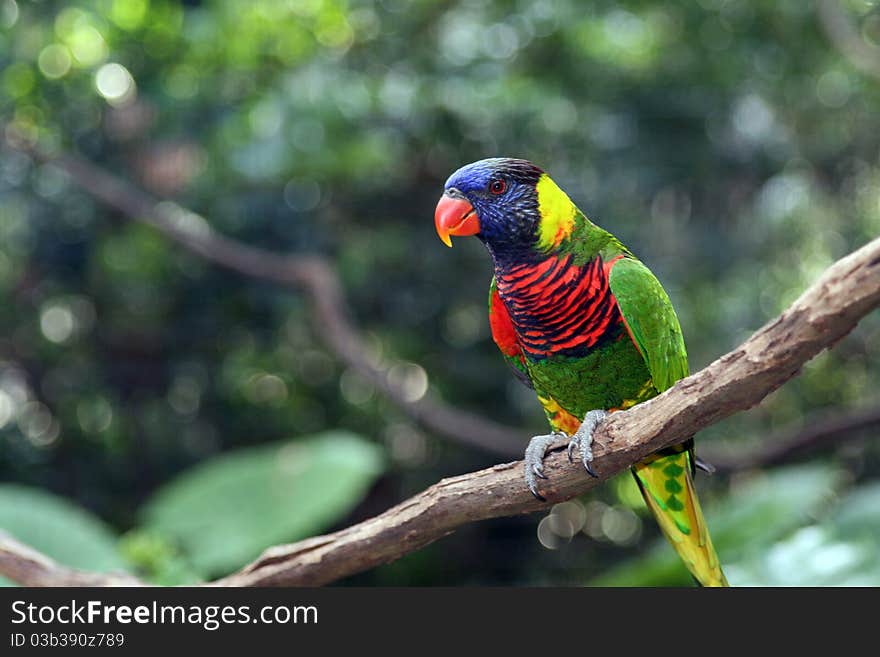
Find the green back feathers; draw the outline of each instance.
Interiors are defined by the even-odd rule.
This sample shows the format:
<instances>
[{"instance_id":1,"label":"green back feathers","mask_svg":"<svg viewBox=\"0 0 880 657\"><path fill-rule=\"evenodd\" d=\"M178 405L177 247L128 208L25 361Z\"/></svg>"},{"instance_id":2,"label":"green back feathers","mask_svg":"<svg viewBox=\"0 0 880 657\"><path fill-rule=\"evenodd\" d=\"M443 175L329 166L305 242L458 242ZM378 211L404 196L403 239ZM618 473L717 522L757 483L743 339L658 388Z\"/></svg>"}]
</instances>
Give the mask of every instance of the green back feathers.
<instances>
[{"instance_id":1,"label":"green back feathers","mask_svg":"<svg viewBox=\"0 0 880 657\"><path fill-rule=\"evenodd\" d=\"M654 385L658 392L663 392L680 379L688 375L687 354L679 322L668 296L658 280L645 265L633 257L624 257L613 264L609 276L609 285L618 303L621 313L633 339L647 363Z\"/></svg>"}]
</instances>

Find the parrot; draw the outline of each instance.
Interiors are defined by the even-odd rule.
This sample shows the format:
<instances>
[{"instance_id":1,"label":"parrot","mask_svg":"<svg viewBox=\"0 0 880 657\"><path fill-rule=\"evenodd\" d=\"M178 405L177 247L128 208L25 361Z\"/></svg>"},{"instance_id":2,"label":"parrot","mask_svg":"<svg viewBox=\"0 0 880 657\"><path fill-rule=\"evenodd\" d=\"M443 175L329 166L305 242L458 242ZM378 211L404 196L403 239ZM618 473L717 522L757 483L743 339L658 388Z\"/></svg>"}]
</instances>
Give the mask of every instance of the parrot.
<instances>
[{"instance_id":1,"label":"parrot","mask_svg":"<svg viewBox=\"0 0 880 657\"><path fill-rule=\"evenodd\" d=\"M435 211L435 229L445 245L452 247L451 237L476 236L488 250L495 271L489 286L488 311L491 336L517 378L535 391L552 431L531 438L525 451L525 484L540 501L539 479L547 479L542 466L547 449L558 441L566 439L570 461L576 449L588 474L596 476L592 466L592 435L610 413L630 408L661 393L688 374L687 353L680 324L669 297L654 274L612 234L590 221L544 170L527 160L512 158L488 158L465 165L449 176ZM700 462L695 458L692 440L657 452L632 467L632 474L659 527L699 586L728 586L697 497L693 477Z\"/></svg>"}]
</instances>

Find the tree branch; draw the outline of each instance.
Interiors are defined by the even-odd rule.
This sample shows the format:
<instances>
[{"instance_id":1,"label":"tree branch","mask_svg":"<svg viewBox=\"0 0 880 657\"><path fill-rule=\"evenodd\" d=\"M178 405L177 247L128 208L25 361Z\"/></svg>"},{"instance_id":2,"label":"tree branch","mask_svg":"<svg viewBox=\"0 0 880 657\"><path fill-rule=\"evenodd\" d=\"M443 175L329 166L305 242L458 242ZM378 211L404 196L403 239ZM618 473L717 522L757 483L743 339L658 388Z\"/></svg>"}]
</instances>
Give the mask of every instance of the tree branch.
<instances>
[{"instance_id":1,"label":"tree branch","mask_svg":"<svg viewBox=\"0 0 880 657\"><path fill-rule=\"evenodd\" d=\"M854 411L817 414L796 427L787 427L762 439L762 447L740 456L702 454L711 465L720 473L725 473L760 467L765 467L782 464L817 450L861 437L866 429L880 427L880 407L871 407Z\"/></svg>"},{"instance_id":2,"label":"tree branch","mask_svg":"<svg viewBox=\"0 0 880 657\"><path fill-rule=\"evenodd\" d=\"M848 334L864 315L880 305L880 237L834 264L781 315L765 325L744 343L659 396L623 412L613 414L594 435L594 467L599 476L596 480L585 475L582 466L567 462L562 443L547 456L545 470L549 476L542 489L548 501L543 503L532 497L523 482L521 461L446 479L380 515L343 530L266 550L256 561L237 572L211 584L228 586L321 585L391 561L449 534L463 524L498 517L532 512L583 493L661 448L674 444L738 411L750 408L799 372L804 363ZM70 569L61 567L56 581L40 559L32 577L29 569L34 555L21 559L7 545L0 553L0 572L24 584L70 581Z\"/></svg>"},{"instance_id":3,"label":"tree branch","mask_svg":"<svg viewBox=\"0 0 880 657\"><path fill-rule=\"evenodd\" d=\"M857 69L863 73L880 80L880 48L873 47L862 38L857 29L855 29L837 0L817 0L819 21L828 38L835 48Z\"/></svg>"},{"instance_id":4,"label":"tree branch","mask_svg":"<svg viewBox=\"0 0 880 657\"><path fill-rule=\"evenodd\" d=\"M0 530L0 573L12 580L27 586L38 587L101 586L144 586L143 582L132 576L122 573L94 573L76 570L59 564L50 558L19 542L4 531Z\"/></svg>"},{"instance_id":5,"label":"tree branch","mask_svg":"<svg viewBox=\"0 0 880 657\"><path fill-rule=\"evenodd\" d=\"M67 154L51 155L15 132L14 128L0 124L7 145L43 163L51 164L64 172L83 190L102 203L116 210L128 219L149 225L193 253L213 263L246 276L272 282L305 294L313 306L312 322L316 333L336 357L369 381L383 394L420 425L436 434L505 458L517 457L521 440L510 439L523 432L460 409L428 396L416 401L410 400L402 386L389 379L385 370L373 362L361 333L351 321L344 292L336 271L327 259L318 255L282 255L246 245L217 233L205 218L172 202L157 200L118 177L82 158Z\"/></svg>"}]
</instances>

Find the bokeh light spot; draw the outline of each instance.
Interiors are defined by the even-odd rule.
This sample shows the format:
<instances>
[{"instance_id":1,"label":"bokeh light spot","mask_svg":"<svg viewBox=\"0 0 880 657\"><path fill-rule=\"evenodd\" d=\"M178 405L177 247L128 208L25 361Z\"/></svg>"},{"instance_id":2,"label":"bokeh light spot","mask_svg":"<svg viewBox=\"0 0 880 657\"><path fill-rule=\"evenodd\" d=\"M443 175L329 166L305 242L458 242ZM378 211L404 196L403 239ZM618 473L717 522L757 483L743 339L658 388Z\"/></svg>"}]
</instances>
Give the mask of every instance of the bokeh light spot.
<instances>
[{"instance_id":1,"label":"bokeh light spot","mask_svg":"<svg viewBox=\"0 0 880 657\"><path fill-rule=\"evenodd\" d=\"M15 0L3 0L0 4L0 26L7 29L13 27L19 19L19 9Z\"/></svg>"},{"instance_id":2,"label":"bokeh light spot","mask_svg":"<svg viewBox=\"0 0 880 657\"><path fill-rule=\"evenodd\" d=\"M91 329L95 320L95 309L91 301L86 297L74 295L49 300L42 305L40 311L40 325L41 331L46 339L52 342L60 344L65 343L75 336Z\"/></svg>"},{"instance_id":3,"label":"bokeh light spot","mask_svg":"<svg viewBox=\"0 0 880 657\"><path fill-rule=\"evenodd\" d=\"M552 509L550 517L552 521L550 525L551 529L561 537L567 539L571 539L574 535L582 530L586 520L586 511L581 503L577 500L572 500L555 505Z\"/></svg>"},{"instance_id":4,"label":"bokeh light spot","mask_svg":"<svg viewBox=\"0 0 880 657\"><path fill-rule=\"evenodd\" d=\"M641 520L629 509L622 506L607 507L602 514L600 524L602 532L607 539L617 544L628 545L635 543L639 538L641 531Z\"/></svg>"},{"instance_id":5,"label":"bokeh light spot","mask_svg":"<svg viewBox=\"0 0 880 657\"><path fill-rule=\"evenodd\" d=\"M175 412L181 415L193 415L199 410L202 394L202 387L196 378L188 375L180 375L175 378L167 394L167 399L169 404ZM254 390L257 397L261 391L264 395L267 391Z\"/></svg>"},{"instance_id":6,"label":"bokeh light spot","mask_svg":"<svg viewBox=\"0 0 880 657\"><path fill-rule=\"evenodd\" d=\"M389 382L396 387L400 388L403 394L404 398L407 402L414 402L423 398L428 389L428 377L426 371L420 366L414 363L402 363L393 366L388 373Z\"/></svg>"},{"instance_id":7,"label":"bokeh light spot","mask_svg":"<svg viewBox=\"0 0 880 657\"><path fill-rule=\"evenodd\" d=\"M18 415L18 426L27 439L36 447L47 447L56 442L60 434L60 426L46 406L40 402L33 401L24 404Z\"/></svg>"},{"instance_id":8,"label":"bokeh light spot","mask_svg":"<svg viewBox=\"0 0 880 657\"><path fill-rule=\"evenodd\" d=\"M288 389L286 383L278 375L267 373L260 373L252 376L248 381L246 387L246 393L249 400L259 405L272 406L279 406L287 400L288 394Z\"/></svg>"},{"instance_id":9,"label":"bokeh light spot","mask_svg":"<svg viewBox=\"0 0 880 657\"><path fill-rule=\"evenodd\" d=\"M541 545L547 549L554 550L558 549L564 542L556 532L554 532L552 526L555 521L551 519L551 516L545 516L540 522L537 528L537 538Z\"/></svg>"},{"instance_id":10,"label":"bokeh light spot","mask_svg":"<svg viewBox=\"0 0 880 657\"><path fill-rule=\"evenodd\" d=\"M63 77L70 70L72 62L70 53L67 47L61 44L50 44L41 51L38 57L38 66L42 74L49 79L57 79Z\"/></svg>"},{"instance_id":11,"label":"bokeh light spot","mask_svg":"<svg viewBox=\"0 0 880 657\"><path fill-rule=\"evenodd\" d=\"M109 402L103 397L96 397L95 399L83 400L78 403L76 409L77 419L83 431L87 434L91 434L100 433L107 430L111 425L113 417L113 409Z\"/></svg>"},{"instance_id":12,"label":"bokeh light spot","mask_svg":"<svg viewBox=\"0 0 880 657\"><path fill-rule=\"evenodd\" d=\"M43 335L50 341L56 343L63 343L70 339L76 326L73 314L70 309L62 305L49 305L42 310L40 318L40 324Z\"/></svg>"},{"instance_id":13,"label":"bokeh light spot","mask_svg":"<svg viewBox=\"0 0 880 657\"><path fill-rule=\"evenodd\" d=\"M78 64L83 67L90 67L104 60L108 54L108 48L100 32L89 24L79 24L69 35L65 40Z\"/></svg>"},{"instance_id":14,"label":"bokeh light spot","mask_svg":"<svg viewBox=\"0 0 880 657\"><path fill-rule=\"evenodd\" d=\"M339 384L340 391L344 399L350 404L357 406L363 405L369 402L373 397L375 393L374 387L359 374L355 371L351 369L347 369L340 375Z\"/></svg>"},{"instance_id":15,"label":"bokeh light spot","mask_svg":"<svg viewBox=\"0 0 880 657\"><path fill-rule=\"evenodd\" d=\"M95 75L95 86L99 94L110 104L116 106L124 105L133 100L136 92L136 87L134 79L125 67L117 63L109 63L102 66Z\"/></svg>"},{"instance_id":16,"label":"bokeh light spot","mask_svg":"<svg viewBox=\"0 0 880 657\"><path fill-rule=\"evenodd\" d=\"M113 22L121 28L129 31L134 30L141 26L149 8L149 0L113 0L110 13L110 17Z\"/></svg>"}]
</instances>

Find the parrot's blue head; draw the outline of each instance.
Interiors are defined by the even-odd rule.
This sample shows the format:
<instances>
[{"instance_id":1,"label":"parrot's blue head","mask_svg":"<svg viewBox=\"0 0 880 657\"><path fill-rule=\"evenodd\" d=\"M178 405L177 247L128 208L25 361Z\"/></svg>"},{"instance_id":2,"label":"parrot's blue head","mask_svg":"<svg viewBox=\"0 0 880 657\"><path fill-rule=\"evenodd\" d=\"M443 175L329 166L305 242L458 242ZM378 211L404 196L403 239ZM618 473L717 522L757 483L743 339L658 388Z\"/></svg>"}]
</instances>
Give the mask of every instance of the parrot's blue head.
<instances>
[{"instance_id":1,"label":"parrot's blue head","mask_svg":"<svg viewBox=\"0 0 880 657\"><path fill-rule=\"evenodd\" d=\"M469 164L455 171L446 182L444 192L435 212L435 223L438 234L443 242L451 246L450 236L476 235L493 253L531 250L538 240L541 217L539 210L537 186L544 173L540 168L525 160L509 158L490 158Z\"/></svg>"}]
</instances>

